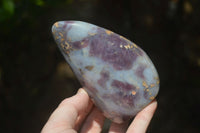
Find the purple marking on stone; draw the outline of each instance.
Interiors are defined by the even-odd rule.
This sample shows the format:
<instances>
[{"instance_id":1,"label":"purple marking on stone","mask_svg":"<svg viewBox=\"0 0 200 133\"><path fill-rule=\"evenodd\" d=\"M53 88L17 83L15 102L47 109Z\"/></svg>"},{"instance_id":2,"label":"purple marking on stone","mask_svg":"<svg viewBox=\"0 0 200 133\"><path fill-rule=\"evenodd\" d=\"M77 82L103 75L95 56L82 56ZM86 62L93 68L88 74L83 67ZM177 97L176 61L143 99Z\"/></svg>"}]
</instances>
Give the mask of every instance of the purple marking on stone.
<instances>
[{"instance_id":1,"label":"purple marking on stone","mask_svg":"<svg viewBox=\"0 0 200 133\"><path fill-rule=\"evenodd\" d=\"M81 49L87 47L90 43L90 39L88 38L84 38L83 40L74 42L72 43L71 41L71 45L74 49L78 49L76 50Z\"/></svg>"},{"instance_id":2,"label":"purple marking on stone","mask_svg":"<svg viewBox=\"0 0 200 133\"><path fill-rule=\"evenodd\" d=\"M128 107L132 106L133 107L138 98L139 94L138 93L139 93L134 85L128 84L130 83L125 83L117 80L113 80L112 84L110 85L112 86L118 88L116 89L120 91L116 93L113 96L113 101L118 102L124 103L123 104L123 106ZM134 91L137 93L135 95L132 95L131 92ZM117 99L121 99L120 101ZM121 104L119 103L118 103L116 104ZM127 93L128 92L130 93Z\"/></svg>"},{"instance_id":3,"label":"purple marking on stone","mask_svg":"<svg viewBox=\"0 0 200 133\"><path fill-rule=\"evenodd\" d=\"M98 80L98 84L102 87L106 89L105 86L106 88L106 83L109 79L110 78L109 71L102 70L100 74L101 76L102 77Z\"/></svg>"},{"instance_id":4,"label":"purple marking on stone","mask_svg":"<svg viewBox=\"0 0 200 133\"><path fill-rule=\"evenodd\" d=\"M121 45L123 46L128 44L127 41L122 38L120 38L117 34L113 34L107 35L106 32L93 36L92 41L90 47L90 56L95 56L100 58L104 61L109 63L113 65L113 67L117 70L128 70L132 68L132 66L138 55L138 54L133 52L132 50L128 50L124 48L123 49L119 46ZM102 32L101 29L100 31Z\"/></svg>"},{"instance_id":5,"label":"purple marking on stone","mask_svg":"<svg viewBox=\"0 0 200 133\"><path fill-rule=\"evenodd\" d=\"M145 99L149 99L149 91L146 90L148 89L145 89L143 95L143 96Z\"/></svg>"},{"instance_id":6,"label":"purple marking on stone","mask_svg":"<svg viewBox=\"0 0 200 133\"><path fill-rule=\"evenodd\" d=\"M143 65L139 66L136 70L136 72L135 72L137 76L143 79L145 78L144 75L144 73L143 73L146 68L146 66Z\"/></svg>"},{"instance_id":7,"label":"purple marking on stone","mask_svg":"<svg viewBox=\"0 0 200 133\"><path fill-rule=\"evenodd\" d=\"M136 89L136 87L128 83L125 83L118 80L113 80L111 84L112 87L116 87L117 88L121 91L124 92L122 91L127 91L125 92L130 91L135 91Z\"/></svg>"},{"instance_id":8,"label":"purple marking on stone","mask_svg":"<svg viewBox=\"0 0 200 133\"><path fill-rule=\"evenodd\" d=\"M124 95L122 99L124 100L122 100L124 105L126 105L130 107L130 106L134 106L134 104L135 100L134 102L135 96L131 95Z\"/></svg>"},{"instance_id":9,"label":"purple marking on stone","mask_svg":"<svg viewBox=\"0 0 200 133\"><path fill-rule=\"evenodd\" d=\"M135 105L136 102L137 104L137 100L139 96L139 94L134 95L128 94L126 92L118 91L120 92L116 92L111 95L104 95L105 100L106 99L109 99L113 101L116 105L120 105L125 108L127 108L134 107Z\"/></svg>"},{"instance_id":10,"label":"purple marking on stone","mask_svg":"<svg viewBox=\"0 0 200 133\"><path fill-rule=\"evenodd\" d=\"M63 26L64 30L67 26L68 27L67 30L69 31L72 27L71 23L72 24L75 22L71 21L65 21Z\"/></svg>"}]
</instances>

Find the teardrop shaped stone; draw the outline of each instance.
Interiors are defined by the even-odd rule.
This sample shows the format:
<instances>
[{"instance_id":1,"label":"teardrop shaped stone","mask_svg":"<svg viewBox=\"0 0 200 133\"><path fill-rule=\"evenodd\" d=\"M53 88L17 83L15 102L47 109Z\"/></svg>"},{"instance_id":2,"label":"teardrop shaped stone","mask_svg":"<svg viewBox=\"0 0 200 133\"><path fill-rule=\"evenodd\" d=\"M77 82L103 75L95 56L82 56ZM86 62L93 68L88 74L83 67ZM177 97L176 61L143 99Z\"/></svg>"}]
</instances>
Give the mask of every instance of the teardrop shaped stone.
<instances>
[{"instance_id":1,"label":"teardrop shaped stone","mask_svg":"<svg viewBox=\"0 0 200 133\"><path fill-rule=\"evenodd\" d=\"M138 46L134 43L123 37L109 30L99 27L95 25L84 22L78 21L59 21L54 24L52 28L53 35L56 42L60 50L68 63L71 67L73 71L83 87L88 93L94 102L94 103L104 114L108 118L117 123L121 123L128 120L133 117L153 100L157 94L159 90L159 78L156 70L153 64L149 58L143 50Z\"/></svg>"}]
</instances>

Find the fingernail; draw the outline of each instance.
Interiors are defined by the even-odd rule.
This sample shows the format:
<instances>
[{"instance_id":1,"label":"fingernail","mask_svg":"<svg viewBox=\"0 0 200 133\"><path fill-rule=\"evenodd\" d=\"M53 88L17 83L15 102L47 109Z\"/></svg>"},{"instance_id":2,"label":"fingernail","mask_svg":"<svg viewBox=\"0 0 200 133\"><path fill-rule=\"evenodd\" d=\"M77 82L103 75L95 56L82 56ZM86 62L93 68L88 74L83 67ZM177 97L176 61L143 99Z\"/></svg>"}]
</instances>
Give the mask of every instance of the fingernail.
<instances>
[{"instance_id":1,"label":"fingernail","mask_svg":"<svg viewBox=\"0 0 200 133\"><path fill-rule=\"evenodd\" d=\"M155 98L152 102L155 104L157 104L157 100Z\"/></svg>"},{"instance_id":2,"label":"fingernail","mask_svg":"<svg viewBox=\"0 0 200 133\"><path fill-rule=\"evenodd\" d=\"M80 88L77 93L78 94L82 94L83 93L87 94L87 92L82 88Z\"/></svg>"},{"instance_id":3,"label":"fingernail","mask_svg":"<svg viewBox=\"0 0 200 133\"><path fill-rule=\"evenodd\" d=\"M153 100L151 104L151 106L156 106L157 109L157 104L158 104L156 100Z\"/></svg>"}]
</instances>

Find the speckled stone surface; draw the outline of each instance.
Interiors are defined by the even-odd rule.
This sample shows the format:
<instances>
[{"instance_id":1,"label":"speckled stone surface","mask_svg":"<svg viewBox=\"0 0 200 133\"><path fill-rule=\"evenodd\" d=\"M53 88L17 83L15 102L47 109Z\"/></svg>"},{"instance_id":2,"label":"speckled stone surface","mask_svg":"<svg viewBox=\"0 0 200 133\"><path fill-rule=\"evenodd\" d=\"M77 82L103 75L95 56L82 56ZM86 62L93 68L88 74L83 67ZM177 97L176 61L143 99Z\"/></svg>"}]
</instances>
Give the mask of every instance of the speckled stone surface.
<instances>
[{"instance_id":1,"label":"speckled stone surface","mask_svg":"<svg viewBox=\"0 0 200 133\"><path fill-rule=\"evenodd\" d=\"M55 40L63 55L84 88L88 93L93 100L96 106L99 107L106 117L117 123L121 123L128 120L134 116L142 109L146 106L154 99L157 94L159 90L159 78L156 70L153 64L149 58L143 50L138 46L134 43L119 35L109 30L99 27L95 25L84 22L78 21L59 21L54 24L52 28L52 32Z\"/></svg>"}]
</instances>

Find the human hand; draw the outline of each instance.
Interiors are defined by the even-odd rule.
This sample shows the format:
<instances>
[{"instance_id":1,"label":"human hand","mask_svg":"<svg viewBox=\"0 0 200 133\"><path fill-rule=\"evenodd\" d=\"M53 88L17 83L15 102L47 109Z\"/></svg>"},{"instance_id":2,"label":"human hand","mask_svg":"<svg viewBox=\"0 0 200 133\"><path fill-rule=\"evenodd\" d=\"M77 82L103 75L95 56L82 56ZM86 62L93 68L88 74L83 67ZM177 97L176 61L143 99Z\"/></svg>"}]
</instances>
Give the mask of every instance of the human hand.
<instances>
[{"instance_id":1,"label":"human hand","mask_svg":"<svg viewBox=\"0 0 200 133\"><path fill-rule=\"evenodd\" d=\"M105 118L101 112L93 104L87 93L82 89L79 89L78 93L75 95L62 101L55 111L52 114L47 122L43 128L41 132L44 133L76 133L79 131L82 133L100 133L102 129L104 122ZM131 133L145 133L150 122L152 118L157 106L157 103L154 99L154 101L150 103L150 104L137 114L132 122L128 128L128 122L123 123L121 124L111 123L109 131L109 133L124 133L122 132Z\"/></svg>"}]
</instances>

